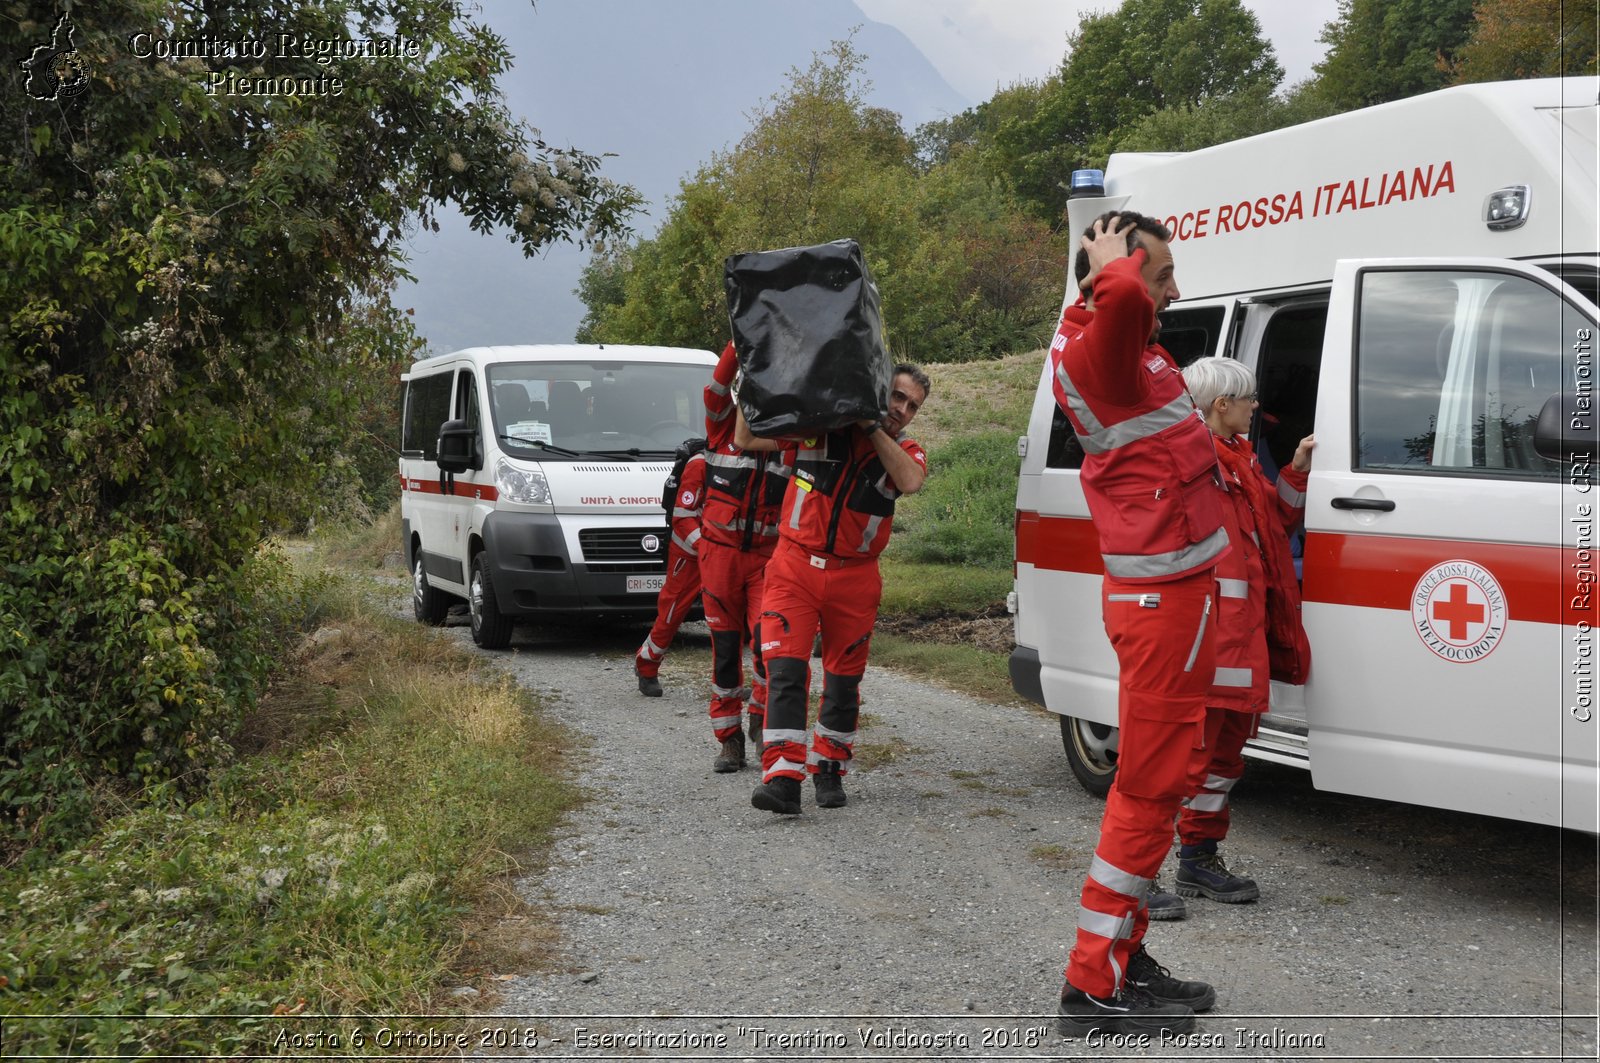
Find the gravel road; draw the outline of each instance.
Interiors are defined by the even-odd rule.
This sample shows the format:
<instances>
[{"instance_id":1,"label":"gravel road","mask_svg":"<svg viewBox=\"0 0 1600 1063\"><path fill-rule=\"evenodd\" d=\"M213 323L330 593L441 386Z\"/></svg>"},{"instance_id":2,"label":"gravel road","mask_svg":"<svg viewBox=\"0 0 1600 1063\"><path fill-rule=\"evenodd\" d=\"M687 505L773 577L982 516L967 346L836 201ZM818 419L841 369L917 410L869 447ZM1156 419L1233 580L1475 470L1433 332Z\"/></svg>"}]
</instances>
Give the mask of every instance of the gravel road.
<instances>
[{"instance_id":1,"label":"gravel road","mask_svg":"<svg viewBox=\"0 0 1600 1063\"><path fill-rule=\"evenodd\" d=\"M550 714L589 743L581 782L594 798L572 817L548 870L520 884L528 901L558 913L564 949L559 968L506 982L497 1015L483 1017L505 1054L557 1058L841 1059L1190 1058L1359 1059L1596 1058L1596 844L1588 835L1315 792L1303 771L1254 762L1234 794L1234 826L1224 852L1261 885L1262 900L1242 906L1191 900L1188 921L1152 925L1150 952L1179 975L1213 982L1219 1004L1181 1044L1064 1041L1049 1024L1074 930L1079 887L1096 842L1101 803L1080 789L1065 765L1055 718L1027 708L989 704L874 667L865 676L861 768L847 778L848 808L818 810L808 783L800 817L780 817L750 807L758 770L717 776L706 710L709 641L702 625L687 625L664 670L665 698L638 696L629 662L641 630L521 628L510 650L487 654L547 703ZM471 644L464 626L446 632Z\"/></svg>"}]
</instances>

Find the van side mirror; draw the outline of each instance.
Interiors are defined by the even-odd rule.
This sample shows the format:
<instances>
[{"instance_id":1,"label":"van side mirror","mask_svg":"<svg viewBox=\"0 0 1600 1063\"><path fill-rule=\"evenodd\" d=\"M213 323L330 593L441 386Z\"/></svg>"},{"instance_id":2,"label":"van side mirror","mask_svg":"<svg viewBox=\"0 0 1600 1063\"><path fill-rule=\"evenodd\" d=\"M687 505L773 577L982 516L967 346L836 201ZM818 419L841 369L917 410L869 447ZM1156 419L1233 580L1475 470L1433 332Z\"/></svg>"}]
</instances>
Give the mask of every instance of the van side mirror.
<instances>
[{"instance_id":1,"label":"van side mirror","mask_svg":"<svg viewBox=\"0 0 1600 1063\"><path fill-rule=\"evenodd\" d=\"M1569 463L1580 457L1593 460L1600 439L1597 435L1594 403L1590 395L1581 397L1568 391L1550 396L1542 407L1534 425L1533 442L1536 453L1549 460Z\"/></svg>"},{"instance_id":2,"label":"van side mirror","mask_svg":"<svg viewBox=\"0 0 1600 1063\"><path fill-rule=\"evenodd\" d=\"M462 418L443 422L440 428L437 443L437 463L442 472L459 473L482 468L482 463L478 430Z\"/></svg>"}]
</instances>

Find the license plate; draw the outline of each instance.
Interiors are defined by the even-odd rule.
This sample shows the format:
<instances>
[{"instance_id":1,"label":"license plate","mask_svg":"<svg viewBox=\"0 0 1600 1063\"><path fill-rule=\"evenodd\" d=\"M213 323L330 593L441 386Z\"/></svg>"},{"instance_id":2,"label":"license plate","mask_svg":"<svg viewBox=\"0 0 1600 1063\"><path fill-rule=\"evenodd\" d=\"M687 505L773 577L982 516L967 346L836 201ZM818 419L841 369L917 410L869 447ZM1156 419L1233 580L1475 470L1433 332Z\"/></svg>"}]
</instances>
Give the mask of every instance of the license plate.
<instances>
[{"instance_id":1,"label":"license plate","mask_svg":"<svg viewBox=\"0 0 1600 1063\"><path fill-rule=\"evenodd\" d=\"M665 580L665 575L651 575L647 576L626 576L626 590L630 593L658 593L663 587Z\"/></svg>"}]
</instances>

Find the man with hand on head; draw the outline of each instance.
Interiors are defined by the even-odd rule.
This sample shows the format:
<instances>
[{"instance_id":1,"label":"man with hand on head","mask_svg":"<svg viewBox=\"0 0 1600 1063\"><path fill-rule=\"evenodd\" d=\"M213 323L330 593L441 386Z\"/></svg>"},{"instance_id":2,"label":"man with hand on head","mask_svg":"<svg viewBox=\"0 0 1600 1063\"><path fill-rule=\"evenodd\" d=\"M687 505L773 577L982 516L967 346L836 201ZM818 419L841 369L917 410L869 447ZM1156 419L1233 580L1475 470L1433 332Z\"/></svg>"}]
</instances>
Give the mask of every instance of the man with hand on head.
<instances>
[{"instance_id":1,"label":"man with hand on head","mask_svg":"<svg viewBox=\"0 0 1600 1063\"><path fill-rule=\"evenodd\" d=\"M792 816L801 812L801 780L812 775L818 807L837 808L848 803L841 783L852 757L859 716L859 688L883 586L877 559L889 538L896 498L921 490L926 476L926 453L905 431L928 397L931 381L919 367L904 362L894 368L888 413L882 423L866 421L800 443L780 513L778 547L769 563L761 623L761 652L767 666L769 697L762 755L763 781L751 795L754 808ZM824 674L822 696L809 750L807 730L811 649L820 628ZM777 449L787 442L754 437L739 413L735 441L745 449Z\"/></svg>"},{"instance_id":2,"label":"man with hand on head","mask_svg":"<svg viewBox=\"0 0 1600 1063\"><path fill-rule=\"evenodd\" d=\"M1058 1030L1069 1036L1100 1030L1137 1034L1192 1030L1195 1012L1212 1007L1216 995L1207 983L1176 979L1145 951L1146 896L1172 844L1174 815L1204 775L1207 695L1214 672L1215 564L1230 549L1223 519L1224 494L1211 432L1194 406L1177 365L1157 343L1158 313L1179 296L1167 229L1154 219L1127 211L1102 215L1083 233L1073 267L1081 300L1065 310L1049 354L1056 398L1086 452L1080 478L1099 542L1105 572L1102 591L1103 622L1119 662L1118 717L1120 731L1118 771L1106 803L1099 842L1083 887L1075 946L1071 950L1058 1009Z\"/></svg>"}]
</instances>

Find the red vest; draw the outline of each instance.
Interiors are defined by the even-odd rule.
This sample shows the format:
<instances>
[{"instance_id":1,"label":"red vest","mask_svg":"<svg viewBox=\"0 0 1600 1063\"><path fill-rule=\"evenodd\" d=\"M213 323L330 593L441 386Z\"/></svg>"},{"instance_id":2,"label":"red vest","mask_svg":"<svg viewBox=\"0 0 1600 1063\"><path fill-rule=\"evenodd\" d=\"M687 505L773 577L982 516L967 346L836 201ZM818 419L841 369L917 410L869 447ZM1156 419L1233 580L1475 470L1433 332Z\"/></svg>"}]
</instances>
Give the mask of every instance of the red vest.
<instances>
[{"instance_id":1,"label":"red vest","mask_svg":"<svg viewBox=\"0 0 1600 1063\"><path fill-rule=\"evenodd\" d=\"M707 541L742 550L770 553L778 539L778 512L789 480L791 451L746 451L734 445L735 406L729 389L738 367L733 345L728 343L704 392L708 444L705 453L705 489L701 520L702 538Z\"/></svg>"},{"instance_id":2,"label":"red vest","mask_svg":"<svg viewBox=\"0 0 1600 1063\"><path fill-rule=\"evenodd\" d=\"M1112 405L1075 384L1069 369L1076 357L1105 357L1105 352L1070 349L1091 344L1085 331L1093 315L1073 306L1064 315L1050 351L1056 401L1068 417L1086 453L1080 479L1098 535L1106 574L1126 582L1154 582L1174 579L1211 567L1229 548L1222 507L1225 500L1211 433L1188 393L1180 371L1161 347L1148 345L1139 356L1148 388L1135 406Z\"/></svg>"},{"instance_id":3,"label":"red vest","mask_svg":"<svg viewBox=\"0 0 1600 1063\"><path fill-rule=\"evenodd\" d=\"M854 427L832 432L822 438L804 441L794 456L794 474L783 502L781 536L815 556L865 560L876 557L888 542L896 500L900 495L869 437ZM925 468L927 459L920 445L903 435L896 442Z\"/></svg>"}]
</instances>

